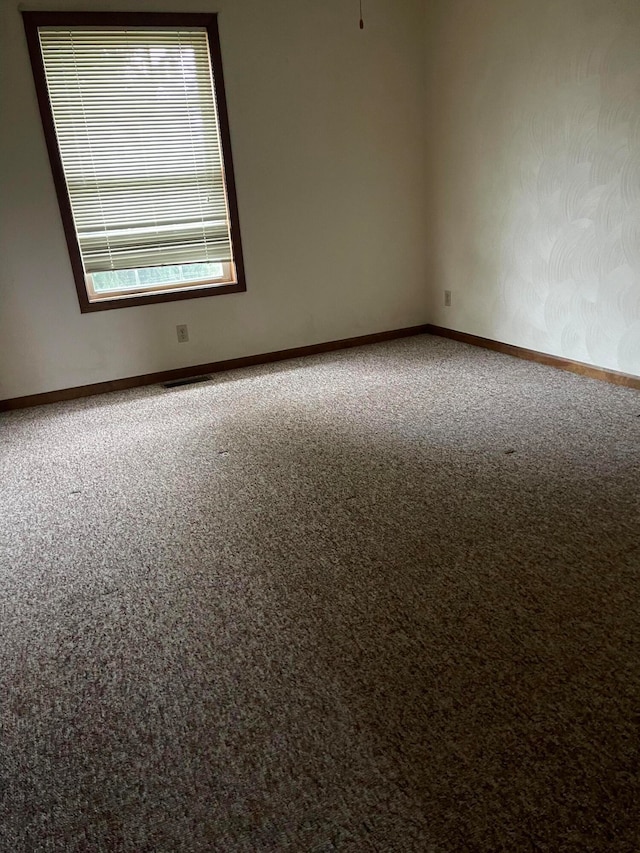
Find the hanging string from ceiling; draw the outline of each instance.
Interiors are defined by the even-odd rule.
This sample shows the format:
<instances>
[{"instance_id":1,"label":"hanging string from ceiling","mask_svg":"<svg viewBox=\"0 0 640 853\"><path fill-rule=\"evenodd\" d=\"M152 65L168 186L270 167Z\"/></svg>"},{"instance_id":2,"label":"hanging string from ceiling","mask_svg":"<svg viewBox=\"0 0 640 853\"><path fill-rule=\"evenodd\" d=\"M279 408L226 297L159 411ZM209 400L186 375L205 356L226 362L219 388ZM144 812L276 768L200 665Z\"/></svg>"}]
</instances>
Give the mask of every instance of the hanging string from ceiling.
<instances>
[{"instance_id":1,"label":"hanging string from ceiling","mask_svg":"<svg viewBox=\"0 0 640 853\"><path fill-rule=\"evenodd\" d=\"M362 9L362 0L360 0L359 7L360 5L360 15L359 26L361 30L364 28L364 23Z\"/></svg>"}]
</instances>

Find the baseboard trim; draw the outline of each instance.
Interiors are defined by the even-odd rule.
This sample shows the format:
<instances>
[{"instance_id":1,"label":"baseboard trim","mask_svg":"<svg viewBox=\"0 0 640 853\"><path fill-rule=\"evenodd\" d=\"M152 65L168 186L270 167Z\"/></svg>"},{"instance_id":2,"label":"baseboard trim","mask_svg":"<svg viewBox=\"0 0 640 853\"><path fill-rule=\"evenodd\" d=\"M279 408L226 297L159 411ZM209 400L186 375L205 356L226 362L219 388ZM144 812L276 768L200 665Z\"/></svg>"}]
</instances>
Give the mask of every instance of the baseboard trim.
<instances>
[{"instance_id":1,"label":"baseboard trim","mask_svg":"<svg viewBox=\"0 0 640 853\"><path fill-rule=\"evenodd\" d=\"M427 333L447 338L549 366L568 371L587 377L631 388L640 391L640 377L620 372L597 367L580 362L513 345L431 324L427 324L426 329Z\"/></svg>"},{"instance_id":2,"label":"baseboard trim","mask_svg":"<svg viewBox=\"0 0 640 853\"><path fill-rule=\"evenodd\" d=\"M147 385L157 384L204 374L220 372L318 354L422 334L429 330L426 324L386 331L349 338L225 360L120 379L8 399L0 400L0 412L59 402Z\"/></svg>"}]
</instances>

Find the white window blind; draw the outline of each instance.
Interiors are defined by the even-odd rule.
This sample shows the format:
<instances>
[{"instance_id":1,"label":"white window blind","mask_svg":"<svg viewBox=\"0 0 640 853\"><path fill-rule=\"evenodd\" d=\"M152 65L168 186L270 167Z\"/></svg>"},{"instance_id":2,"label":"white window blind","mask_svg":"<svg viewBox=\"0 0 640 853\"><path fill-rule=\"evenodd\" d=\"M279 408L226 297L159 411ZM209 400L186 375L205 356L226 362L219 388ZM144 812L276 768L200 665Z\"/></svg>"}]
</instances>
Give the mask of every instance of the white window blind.
<instances>
[{"instance_id":1,"label":"white window blind","mask_svg":"<svg viewBox=\"0 0 640 853\"><path fill-rule=\"evenodd\" d=\"M51 106L80 249L86 273L174 264L232 261L232 252L221 143L206 29L118 28L66 28L40 27L39 34Z\"/></svg>"}]
</instances>

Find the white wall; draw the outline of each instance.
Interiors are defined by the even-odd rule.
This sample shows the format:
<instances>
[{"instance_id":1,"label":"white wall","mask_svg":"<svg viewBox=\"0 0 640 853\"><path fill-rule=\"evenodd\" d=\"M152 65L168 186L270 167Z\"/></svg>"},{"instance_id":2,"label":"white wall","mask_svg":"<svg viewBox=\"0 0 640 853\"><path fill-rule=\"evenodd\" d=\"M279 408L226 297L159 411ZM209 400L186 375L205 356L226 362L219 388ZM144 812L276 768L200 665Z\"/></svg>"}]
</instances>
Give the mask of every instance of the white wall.
<instances>
[{"instance_id":1,"label":"white wall","mask_svg":"<svg viewBox=\"0 0 640 853\"><path fill-rule=\"evenodd\" d=\"M366 0L366 29L359 31L357 3L342 0L218 0L214 3L155 0L77 2L50 0L22 3L21 8L180 11L218 11L248 292L80 315L42 132L18 1L4 0L0 5L2 91L0 297L0 399L30 394L407 326L426 321L424 234L424 6L421 0ZM188 323L191 342L178 345L175 330L176 323Z\"/></svg>"},{"instance_id":2,"label":"white wall","mask_svg":"<svg viewBox=\"0 0 640 853\"><path fill-rule=\"evenodd\" d=\"M626 0L430 0L427 26L428 238L431 322L456 329L640 376L640 1ZM443 306L443 289L453 290L452 308Z\"/></svg>"},{"instance_id":3,"label":"white wall","mask_svg":"<svg viewBox=\"0 0 640 853\"><path fill-rule=\"evenodd\" d=\"M80 315L42 132L17 0L0 1L0 70L2 81L0 160L0 399L413 325L426 321L640 376L640 2L628 0L366 0L366 30L358 30L356 0L220 0L211 3L170 0L31 0L23 8L218 11L248 285L246 293ZM191 342L178 345L174 334L176 323L188 323ZM453 290L453 307L443 308L442 290Z\"/></svg>"}]
</instances>

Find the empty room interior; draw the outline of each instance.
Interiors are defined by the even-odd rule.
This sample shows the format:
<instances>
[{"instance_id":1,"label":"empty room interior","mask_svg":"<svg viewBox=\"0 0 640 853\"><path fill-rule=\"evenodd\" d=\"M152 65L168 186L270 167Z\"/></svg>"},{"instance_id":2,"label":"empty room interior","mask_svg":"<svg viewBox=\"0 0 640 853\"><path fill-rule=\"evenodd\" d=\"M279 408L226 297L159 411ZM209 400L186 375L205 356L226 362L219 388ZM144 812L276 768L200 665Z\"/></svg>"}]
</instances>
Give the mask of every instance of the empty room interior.
<instances>
[{"instance_id":1,"label":"empty room interior","mask_svg":"<svg viewBox=\"0 0 640 853\"><path fill-rule=\"evenodd\" d=\"M640 844L640 2L622 0L0 0L0 852L5 853L375 852L380 853L638 853Z\"/></svg>"}]
</instances>

